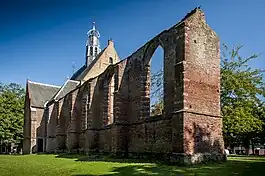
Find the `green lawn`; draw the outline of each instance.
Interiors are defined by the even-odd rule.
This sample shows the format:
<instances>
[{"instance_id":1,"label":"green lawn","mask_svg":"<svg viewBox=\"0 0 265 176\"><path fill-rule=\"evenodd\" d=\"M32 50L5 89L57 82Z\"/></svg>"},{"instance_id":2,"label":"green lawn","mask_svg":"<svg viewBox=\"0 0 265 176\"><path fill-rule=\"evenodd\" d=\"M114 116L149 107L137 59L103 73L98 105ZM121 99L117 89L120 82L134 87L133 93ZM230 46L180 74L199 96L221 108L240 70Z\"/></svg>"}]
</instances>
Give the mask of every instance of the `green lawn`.
<instances>
[{"instance_id":1,"label":"green lawn","mask_svg":"<svg viewBox=\"0 0 265 176\"><path fill-rule=\"evenodd\" d=\"M0 176L8 175L13 176L34 176L38 175L45 176L60 176L71 175L80 176L103 175L141 175L145 176L150 175L163 175L186 176L227 176L231 175L236 176L242 175L255 176L265 175L265 157L229 157L227 162L223 163L207 165L201 165L190 167L181 167L161 165L153 163L138 163L131 160L121 161L123 160L112 160L107 162L100 160L80 161L83 158L74 155L70 156L43 155L28 155L22 156L0 155Z\"/></svg>"}]
</instances>

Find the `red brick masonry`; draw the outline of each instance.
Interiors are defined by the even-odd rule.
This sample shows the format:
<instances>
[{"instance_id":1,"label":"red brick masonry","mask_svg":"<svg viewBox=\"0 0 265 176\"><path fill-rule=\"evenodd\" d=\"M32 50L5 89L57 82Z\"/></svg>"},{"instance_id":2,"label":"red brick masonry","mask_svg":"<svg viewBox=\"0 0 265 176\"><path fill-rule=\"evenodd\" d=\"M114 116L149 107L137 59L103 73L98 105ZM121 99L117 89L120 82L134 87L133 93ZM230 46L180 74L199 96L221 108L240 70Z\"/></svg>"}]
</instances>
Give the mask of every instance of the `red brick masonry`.
<instances>
[{"instance_id":1,"label":"red brick masonry","mask_svg":"<svg viewBox=\"0 0 265 176\"><path fill-rule=\"evenodd\" d=\"M149 156L167 160L173 163L184 163L188 164L211 160L225 160L222 132L222 120L220 114L220 57L219 40L216 34L207 24L202 10L196 8L177 24L169 29L162 32L143 46L130 56L115 65L111 65L100 75L87 81L83 84L47 109L48 113L47 129L45 147L45 152L66 151L75 151L112 153L117 155L142 157ZM150 117L150 59L159 45L164 49L164 114L156 117Z\"/></svg>"}]
</instances>

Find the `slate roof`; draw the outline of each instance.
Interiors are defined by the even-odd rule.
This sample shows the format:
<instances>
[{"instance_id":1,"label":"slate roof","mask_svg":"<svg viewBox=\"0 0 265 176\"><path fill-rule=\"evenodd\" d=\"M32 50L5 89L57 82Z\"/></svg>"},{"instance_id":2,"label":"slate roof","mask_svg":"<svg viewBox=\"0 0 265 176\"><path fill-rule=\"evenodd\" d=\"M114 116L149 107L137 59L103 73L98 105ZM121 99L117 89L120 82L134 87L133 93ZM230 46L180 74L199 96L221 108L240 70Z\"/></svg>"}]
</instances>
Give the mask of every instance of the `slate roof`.
<instances>
[{"instance_id":1,"label":"slate roof","mask_svg":"<svg viewBox=\"0 0 265 176\"><path fill-rule=\"evenodd\" d=\"M71 80L82 80L82 77L80 76L85 76L94 65L104 52L106 49L105 47L96 57L90 64L87 68L86 65L82 66L80 69L75 72L71 78Z\"/></svg>"},{"instance_id":2,"label":"slate roof","mask_svg":"<svg viewBox=\"0 0 265 176\"><path fill-rule=\"evenodd\" d=\"M79 75L86 69L86 65L84 65L72 75L71 80L76 80Z\"/></svg>"},{"instance_id":3,"label":"slate roof","mask_svg":"<svg viewBox=\"0 0 265 176\"><path fill-rule=\"evenodd\" d=\"M30 100L30 105L35 107L39 107L43 108L45 103L50 100L53 95L60 89L60 86L51 85L47 84L39 83L27 80L27 90L29 94Z\"/></svg>"},{"instance_id":4,"label":"slate roof","mask_svg":"<svg viewBox=\"0 0 265 176\"><path fill-rule=\"evenodd\" d=\"M51 99L52 100L58 100L62 98L71 91L75 89L80 83L79 81L69 80L67 80L64 84L54 95Z\"/></svg>"}]
</instances>

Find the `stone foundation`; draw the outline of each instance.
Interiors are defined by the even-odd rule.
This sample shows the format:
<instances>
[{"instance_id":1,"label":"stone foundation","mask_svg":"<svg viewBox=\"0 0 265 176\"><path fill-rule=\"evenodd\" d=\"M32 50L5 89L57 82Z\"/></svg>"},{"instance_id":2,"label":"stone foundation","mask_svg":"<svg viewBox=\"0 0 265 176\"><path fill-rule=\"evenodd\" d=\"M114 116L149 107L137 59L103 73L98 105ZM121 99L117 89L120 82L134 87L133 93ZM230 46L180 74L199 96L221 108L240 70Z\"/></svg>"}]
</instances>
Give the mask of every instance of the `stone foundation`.
<instances>
[{"instance_id":1,"label":"stone foundation","mask_svg":"<svg viewBox=\"0 0 265 176\"><path fill-rule=\"evenodd\" d=\"M183 165L185 166L197 164L205 164L215 162L223 162L227 161L227 157L225 154L211 153L198 153L193 155L189 155L178 153L153 153L149 152L137 153L127 153L121 152L117 153L101 152L87 152L75 150L73 150L66 152L62 150L58 151L56 151L56 154L65 154L63 153L72 154L79 154L88 156L88 159L93 159L96 155L97 157L95 158L99 158L103 159L106 157L110 159L129 159L135 160L138 162L146 162L157 163L161 163L169 165Z\"/></svg>"}]
</instances>

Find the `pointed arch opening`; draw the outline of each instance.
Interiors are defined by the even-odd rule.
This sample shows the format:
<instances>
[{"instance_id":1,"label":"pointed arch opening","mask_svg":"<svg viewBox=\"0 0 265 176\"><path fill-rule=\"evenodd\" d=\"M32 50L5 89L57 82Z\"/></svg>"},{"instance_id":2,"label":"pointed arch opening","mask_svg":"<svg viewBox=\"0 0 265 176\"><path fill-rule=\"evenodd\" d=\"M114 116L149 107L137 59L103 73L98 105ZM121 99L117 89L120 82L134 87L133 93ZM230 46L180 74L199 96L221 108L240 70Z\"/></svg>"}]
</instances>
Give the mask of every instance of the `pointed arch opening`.
<instances>
[{"instance_id":1,"label":"pointed arch opening","mask_svg":"<svg viewBox=\"0 0 265 176\"><path fill-rule=\"evenodd\" d=\"M149 62L150 68L150 94L150 116L162 115L164 111L164 52L163 48L159 45L155 50L150 60L150 64Z\"/></svg>"}]
</instances>

